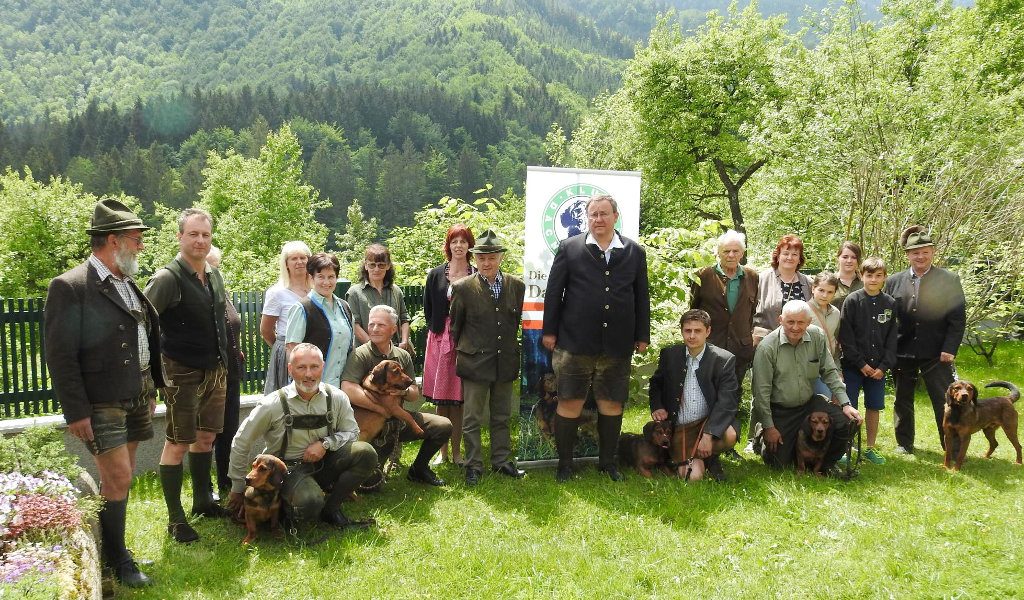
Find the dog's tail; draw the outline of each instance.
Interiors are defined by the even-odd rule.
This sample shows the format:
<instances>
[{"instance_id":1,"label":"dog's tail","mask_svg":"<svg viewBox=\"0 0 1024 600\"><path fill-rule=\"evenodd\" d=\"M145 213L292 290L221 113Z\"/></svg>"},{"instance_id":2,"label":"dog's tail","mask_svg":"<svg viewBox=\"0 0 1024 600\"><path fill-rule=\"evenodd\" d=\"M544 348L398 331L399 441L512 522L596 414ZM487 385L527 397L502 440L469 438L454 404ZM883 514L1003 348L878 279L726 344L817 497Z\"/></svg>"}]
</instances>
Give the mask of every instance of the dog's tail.
<instances>
[{"instance_id":1,"label":"dog's tail","mask_svg":"<svg viewBox=\"0 0 1024 600\"><path fill-rule=\"evenodd\" d=\"M985 386L986 388L999 387L1009 390L1009 398L1012 403L1015 403L1020 397L1020 390L1013 384L1006 381L993 381Z\"/></svg>"}]
</instances>

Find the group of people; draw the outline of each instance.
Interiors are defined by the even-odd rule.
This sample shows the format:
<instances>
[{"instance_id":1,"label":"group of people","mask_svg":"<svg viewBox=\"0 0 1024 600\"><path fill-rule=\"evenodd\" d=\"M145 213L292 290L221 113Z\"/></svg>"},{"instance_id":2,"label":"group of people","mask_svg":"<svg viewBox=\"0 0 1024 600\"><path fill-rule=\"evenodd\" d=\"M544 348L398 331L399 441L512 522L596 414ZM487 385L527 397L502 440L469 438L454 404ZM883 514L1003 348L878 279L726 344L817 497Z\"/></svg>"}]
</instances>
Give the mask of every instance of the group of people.
<instances>
[{"instance_id":1,"label":"group of people","mask_svg":"<svg viewBox=\"0 0 1024 600\"><path fill-rule=\"evenodd\" d=\"M46 361L71 434L83 441L95 458L105 502L100 514L104 561L121 584L140 587L150 583L125 545L125 513L138 443L154 436L151 418L159 388L168 410L159 470L171 538L184 544L198 539L181 502L185 456L192 474L192 515L222 517L242 510L246 476L253 453L272 452L289 466L281 492L291 515L344 528L373 526L372 519L349 519L340 504L377 469L380 457L360 430L357 411L390 415L378 394L413 408L423 398L436 404L436 412L409 411L419 430L398 425L398 441L423 440L406 476L415 483L444 486L431 467L446 459L463 466L466 486L477 485L485 474L481 430L489 412L491 471L517 480L526 474L515 462L510 435L514 385L520 376L520 329L525 288L522 280L500 268L507 248L492 229L477 237L463 224L449 228L442 247L445 261L428 273L423 301L428 334L422 382L388 392L370 391L361 383L384 360L396 361L407 378L415 379L409 317L388 248L377 244L367 247L360 278L343 299L335 293L341 265L332 253L314 253L302 242L287 242L281 250L279 281L266 293L259 333L271 349L263 400L238 424L239 381L245 358L239 347L240 320L223 287L211 216L201 209L185 209L178 219L179 254L140 290L134 280L147 226L122 202L105 198L96 205L89 229L92 252L87 261L51 281L45 308ZM673 424L672 454L682 478L725 477L719 457L738 442L740 386L752 368L754 446L769 466L791 464L797 424L812 408L829 411L838 427L826 464L841 458L844 425L861 419L855 403L864 389L872 453L887 369L896 373L896 440L903 452L914 452L913 385L924 376L941 427L942 392L953 376L952 362L964 330L964 297L955 274L933 266L934 243L926 230L911 227L902 238L912 267L886 280L886 266L873 257L860 262L860 247L847 242L839 252L839 274L808 279L798 271L804 260L800 238L785 236L773 254L772 267L760 275L743 265L745 238L730 230L718 240L718 263L697 273L691 308L679 320L684 343L663 348L650 387L651 417ZM598 195L586 202L587 231L560 242L545 291L542 343L550 352L559 401L552 426L558 455L557 482L575 477L574 457L583 406L591 397L597 406L598 468L615 482L623 479L615 457L629 386L632 354L645 352L650 341L650 302L645 251L615 230L619 207L611 196ZM217 446L216 486L209 476ZM215 487L229 498L222 507Z\"/></svg>"},{"instance_id":2,"label":"group of people","mask_svg":"<svg viewBox=\"0 0 1024 600\"><path fill-rule=\"evenodd\" d=\"M782 236L773 252L771 266L759 274L741 264L745 251L745 236L730 230L717 239L717 264L700 270L690 294L692 307L707 314L709 349L723 348L731 354L733 370L717 377L717 386L730 391L718 398L736 407L744 375L751 368L750 448L772 467L793 465L798 429L812 411L828 412L834 430L824 462L824 471L843 459L850 434L850 423L865 421L867 442L866 459L875 464L886 463L876 447L880 411L884 409L886 373L891 371L895 386L894 420L897 454L913 454L915 437L914 394L918 378L924 378L941 444L945 389L955 379L954 358L963 338L966 321L964 293L957 274L934 265L935 244L930 231L917 224L902 231L900 241L911 267L890 277L883 259L874 256L861 260L861 246L847 240L837 254L837 273L823 272L811 279L798 271L805 261L802 241L795 235ZM667 401L655 402L655 391L661 392L662 370L676 371L680 368L664 361L681 352L678 348L664 349L658 371L651 381L652 417L659 418ZM687 342L690 363L700 363L699 349ZM717 456L709 456L706 467L722 475ZM862 391L865 401L865 419L857 409ZM685 314L682 333L688 340Z\"/></svg>"}]
</instances>

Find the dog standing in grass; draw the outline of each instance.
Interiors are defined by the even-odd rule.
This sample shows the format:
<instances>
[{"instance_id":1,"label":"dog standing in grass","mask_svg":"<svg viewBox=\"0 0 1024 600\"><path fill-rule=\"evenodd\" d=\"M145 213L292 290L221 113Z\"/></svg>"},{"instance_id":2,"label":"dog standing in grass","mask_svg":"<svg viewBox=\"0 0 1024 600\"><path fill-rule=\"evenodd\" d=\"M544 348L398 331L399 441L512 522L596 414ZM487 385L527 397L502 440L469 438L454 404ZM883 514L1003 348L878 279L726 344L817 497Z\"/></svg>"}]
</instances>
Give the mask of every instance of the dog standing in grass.
<instances>
[{"instance_id":1,"label":"dog standing in grass","mask_svg":"<svg viewBox=\"0 0 1024 600\"><path fill-rule=\"evenodd\" d=\"M1013 404L1020 398L1020 392L1014 384L1004 381L994 381L985 387L1002 387L1010 391L1010 395L977 400L977 387L967 381L956 381L947 389L943 423L945 447L944 467L958 472L963 465L972 434L982 430L990 443L984 458L990 458L998 445L995 436L995 430L1001 427L1016 451L1016 464L1022 464L1022 448L1017 436L1018 416ZM958 448L954 462L953 456L954 450Z\"/></svg>"}]
</instances>

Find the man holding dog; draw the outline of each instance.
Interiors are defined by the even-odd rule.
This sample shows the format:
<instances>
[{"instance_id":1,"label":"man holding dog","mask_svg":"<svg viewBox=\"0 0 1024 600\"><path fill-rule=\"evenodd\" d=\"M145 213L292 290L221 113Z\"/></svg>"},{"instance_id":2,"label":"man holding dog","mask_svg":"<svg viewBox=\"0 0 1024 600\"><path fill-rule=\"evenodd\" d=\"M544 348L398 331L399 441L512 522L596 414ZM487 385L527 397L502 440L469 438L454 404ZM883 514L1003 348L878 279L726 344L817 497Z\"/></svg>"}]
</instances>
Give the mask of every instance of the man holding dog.
<instances>
[{"instance_id":1,"label":"man holding dog","mask_svg":"<svg viewBox=\"0 0 1024 600\"><path fill-rule=\"evenodd\" d=\"M598 408L599 469L615 481L625 479L616 466L617 443L621 428L623 407L628 395L632 353L645 352L650 340L650 307L646 254L638 244L620 235L614 228L619 217L616 201L608 194L589 198L586 207L589 231L563 240L554 257L545 294L542 343L552 354L552 366L557 377L558 403L555 421L555 439L559 459L556 480L564 483L573 477L573 458L580 418L588 393L592 392Z\"/></svg>"},{"instance_id":2,"label":"man holding dog","mask_svg":"<svg viewBox=\"0 0 1024 600\"><path fill-rule=\"evenodd\" d=\"M155 273L144 291L160 315L162 361L165 378L164 399L167 406L165 442L160 458L159 475L168 512L168 532L175 541L186 543L199 540L198 534L187 521L181 500L184 455L188 453L193 495L192 514L210 517L222 517L228 514L214 499L210 475L214 440L223 427L225 408L228 350L224 284L219 271L205 261L212 244L212 217L204 210L189 207L178 218L179 253L173 261Z\"/></svg>"},{"instance_id":3,"label":"man holding dog","mask_svg":"<svg viewBox=\"0 0 1024 600\"><path fill-rule=\"evenodd\" d=\"M783 306L779 327L767 335L757 347L753 363L752 386L754 407L761 416L763 430L755 434L754 448L768 466L781 468L794 463L797 436L801 425L812 411L828 412L832 428L831 440L825 452L823 472L827 472L845 452L850 436L850 421L860 423L861 417L851 404L822 330L811 325L812 315L810 306L804 300L791 300ZM822 395L814 395L813 384L820 377L839 401L838 407Z\"/></svg>"},{"instance_id":4,"label":"man holding dog","mask_svg":"<svg viewBox=\"0 0 1024 600\"><path fill-rule=\"evenodd\" d=\"M473 486L479 483L483 468L480 427L485 407L490 410L491 462L493 471L515 478L522 478L526 473L517 467L512 457L510 426L514 382L519 378L520 356L518 333L521 320L525 286L521 279L501 272L500 265L506 249L492 230L486 230L469 251L473 253L478 270L477 275L464 278L453 285L450 309L451 321L451 336L457 349L456 372L462 380L464 405L463 433L466 446L466 485Z\"/></svg>"},{"instance_id":5,"label":"man holding dog","mask_svg":"<svg viewBox=\"0 0 1024 600\"><path fill-rule=\"evenodd\" d=\"M373 524L373 520L352 521L341 511L341 504L375 469L378 457L372 445L358 440L359 430L348 397L339 389L321 381L324 368L323 354L316 345L301 342L289 353L288 370L292 383L264 397L240 426L232 442L229 473L233 486L229 498L229 508L236 513L243 507L243 495L246 485L245 478L255 449L262 447L261 453L271 453L285 461L289 468L281 489L281 496L291 514L298 520L318 520L342 529L366 527Z\"/></svg>"},{"instance_id":6,"label":"man holding dog","mask_svg":"<svg viewBox=\"0 0 1024 600\"><path fill-rule=\"evenodd\" d=\"M132 278L138 271L137 255L144 249L143 234L148 228L125 204L111 198L97 202L87 234L91 236L92 253L86 261L51 281L46 298L44 327L45 356L56 398L61 404L69 433L83 442L93 456L99 473L104 504L99 514L104 561L120 584L138 588L152 583L139 569L125 542L126 510L138 443L154 436L151 417L155 408L156 388L163 386L160 364L159 316Z\"/></svg>"},{"instance_id":7,"label":"man holding dog","mask_svg":"<svg viewBox=\"0 0 1024 600\"><path fill-rule=\"evenodd\" d=\"M735 365L736 357L730 352L707 342L712 330L710 315L705 310L693 309L682 314L680 326L685 344L665 347L661 350L657 370L650 379L649 394L652 419L656 421L670 421L674 427L671 451L672 461L679 465L677 474L685 480L702 480L705 471L718 482L725 478L719 455L735 445L739 429L738 415L739 391Z\"/></svg>"},{"instance_id":8,"label":"man holding dog","mask_svg":"<svg viewBox=\"0 0 1024 600\"><path fill-rule=\"evenodd\" d=\"M931 233L918 224L902 231L900 241L911 267L892 276L886 281L883 291L895 299L897 307L897 364L892 370L895 384L894 421L897 454L913 454L915 433L914 396L918 378L923 378L933 409L940 442L944 446L942 425L946 390L956 377L954 360L964 335L966 324L965 296L958 274L934 265L935 246Z\"/></svg>"},{"instance_id":9,"label":"man holding dog","mask_svg":"<svg viewBox=\"0 0 1024 600\"><path fill-rule=\"evenodd\" d=\"M411 356L407 351L392 343L392 339L399 327L399 316L395 309L387 305L377 305L370 309L367 325L369 341L354 349L349 356L342 375L341 388L347 395L352 405L387 416L387 411L368 396L361 383L368 373L383 360L396 360L408 376L414 377L415 370ZM445 486L445 482L433 472L428 463L450 437L452 428L450 419L434 414L410 411L411 415L423 430L422 444L416 458L408 470L407 477L410 481L436 486ZM415 402L421 399L418 387L415 383L398 394L400 401ZM403 428L399 436L401 442L418 439L409 428Z\"/></svg>"}]
</instances>

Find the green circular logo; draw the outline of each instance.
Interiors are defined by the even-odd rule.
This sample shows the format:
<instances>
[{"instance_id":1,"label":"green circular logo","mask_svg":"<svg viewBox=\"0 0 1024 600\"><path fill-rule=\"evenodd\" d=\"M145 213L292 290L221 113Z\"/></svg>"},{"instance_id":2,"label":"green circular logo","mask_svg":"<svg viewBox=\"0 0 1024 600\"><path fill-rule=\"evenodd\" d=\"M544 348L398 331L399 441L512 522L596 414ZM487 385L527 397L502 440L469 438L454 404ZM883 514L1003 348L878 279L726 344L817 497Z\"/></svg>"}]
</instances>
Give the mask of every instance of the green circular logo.
<instances>
[{"instance_id":1,"label":"green circular logo","mask_svg":"<svg viewBox=\"0 0 1024 600\"><path fill-rule=\"evenodd\" d=\"M600 187L585 183L577 183L562 188L550 197L544 206L542 228L544 241L552 253L556 253L559 242L565 239L588 231L588 222L585 209L586 204L591 196L609 193ZM616 229L621 226L621 218L616 224Z\"/></svg>"}]
</instances>

